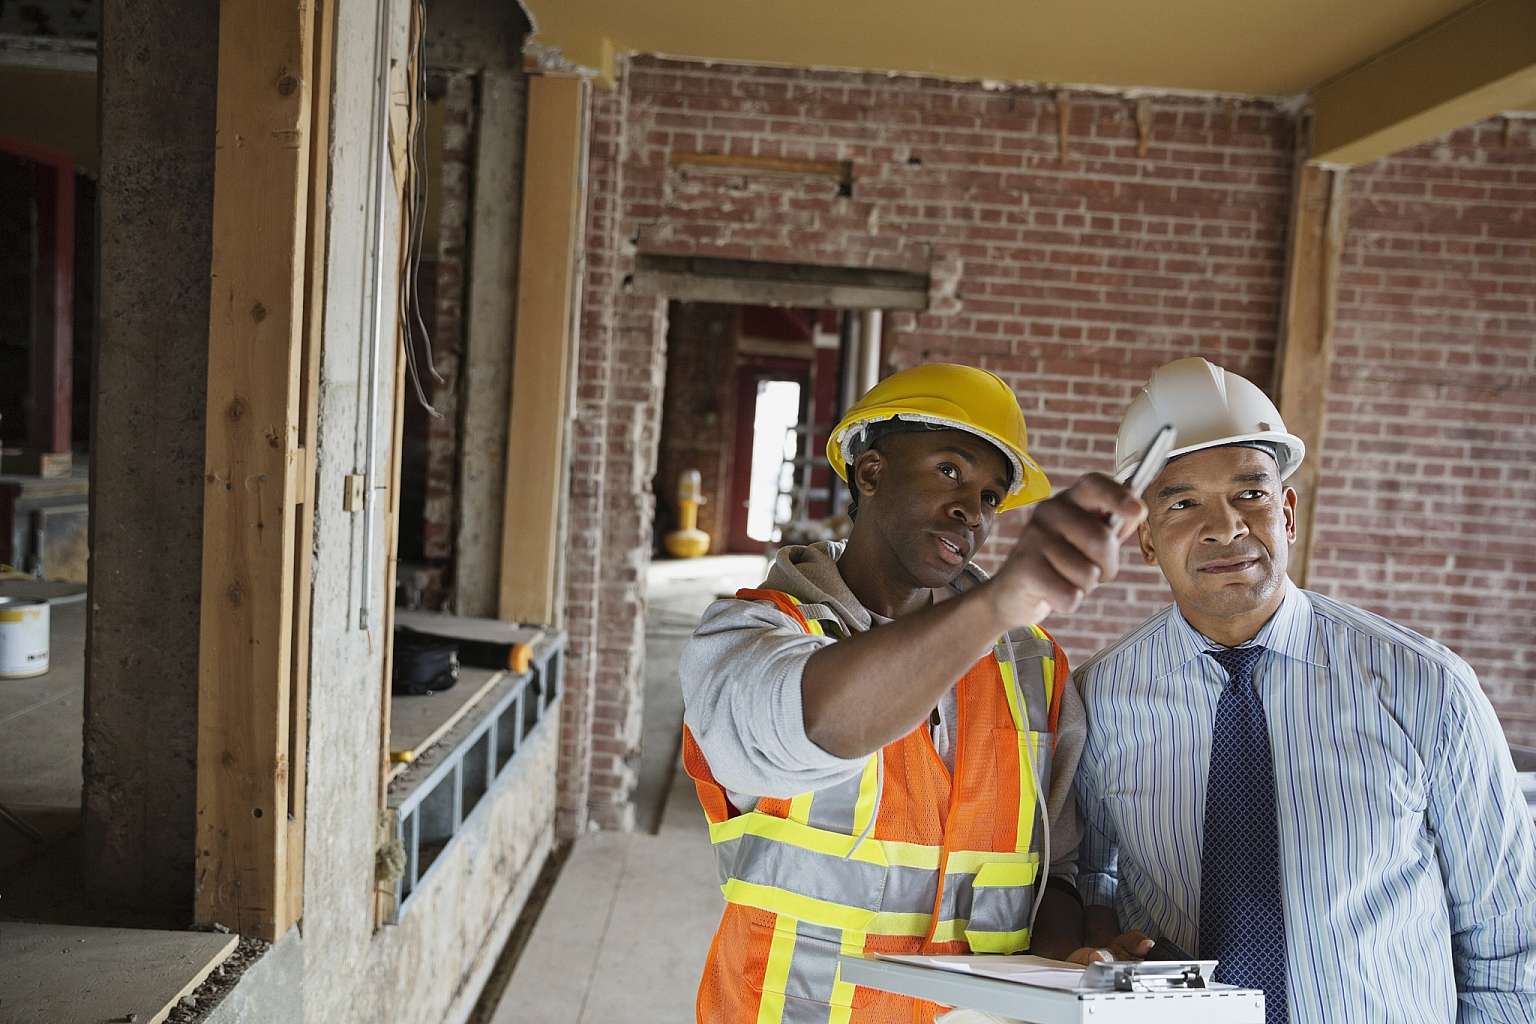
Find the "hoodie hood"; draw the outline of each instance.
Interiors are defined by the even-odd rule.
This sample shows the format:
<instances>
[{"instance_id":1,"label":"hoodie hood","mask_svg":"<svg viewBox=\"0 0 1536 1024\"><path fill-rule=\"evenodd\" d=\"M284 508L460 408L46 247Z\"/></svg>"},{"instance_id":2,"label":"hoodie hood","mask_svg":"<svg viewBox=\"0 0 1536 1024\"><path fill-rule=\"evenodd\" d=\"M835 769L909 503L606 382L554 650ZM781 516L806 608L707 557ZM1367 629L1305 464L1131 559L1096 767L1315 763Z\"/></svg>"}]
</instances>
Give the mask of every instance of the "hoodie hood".
<instances>
[{"instance_id":1,"label":"hoodie hood","mask_svg":"<svg viewBox=\"0 0 1536 1024\"><path fill-rule=\"evenodd\" d=\"M846 547L846 541L824 541L805 546L795 545L780 547L763 584L765 588L782 591L805 603L827 605L851 632L863 632L892 620L864 608L841 576L837 563ZM950 587L957 593L963 593L986 579L986 574L974 564L969 564Z\"/></svg>"}]
</instances>

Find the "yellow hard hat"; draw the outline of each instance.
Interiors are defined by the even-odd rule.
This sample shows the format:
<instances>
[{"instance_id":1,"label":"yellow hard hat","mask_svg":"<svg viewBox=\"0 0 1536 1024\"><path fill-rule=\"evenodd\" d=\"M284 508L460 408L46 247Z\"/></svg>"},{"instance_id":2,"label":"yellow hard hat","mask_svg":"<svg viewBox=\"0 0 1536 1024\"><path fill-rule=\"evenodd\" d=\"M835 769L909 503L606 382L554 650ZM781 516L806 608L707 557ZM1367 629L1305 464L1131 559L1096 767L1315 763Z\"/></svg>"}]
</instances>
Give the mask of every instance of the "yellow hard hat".
<instances>
[{"instance_id":1,"label":"yellow hard hat","mask_svg":"<svg viewBox=\"0 0 1536 1024\"><path fill-rule=\"evenodd\" d=\"M1051 494L1051 486L1043 471L1028 453L1025 417L1011 388L996 374L974 367L955 364L935 363L916 366L883 379L848 410L829 438L826 454L834 471L846 482L854 447L869 425L894 419L969 432L998 446L1012 468L1009 493L998 507L1001 512L1038 502Z\"/></svg>"}]
</instances>

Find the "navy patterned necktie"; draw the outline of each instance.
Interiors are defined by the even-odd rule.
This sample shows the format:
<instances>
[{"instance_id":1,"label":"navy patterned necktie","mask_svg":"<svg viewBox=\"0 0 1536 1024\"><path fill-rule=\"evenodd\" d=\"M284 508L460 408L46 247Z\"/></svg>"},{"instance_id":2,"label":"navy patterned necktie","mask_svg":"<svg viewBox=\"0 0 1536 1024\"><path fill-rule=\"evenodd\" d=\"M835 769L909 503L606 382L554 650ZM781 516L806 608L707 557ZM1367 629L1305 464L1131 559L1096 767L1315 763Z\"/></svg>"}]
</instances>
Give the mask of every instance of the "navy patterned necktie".
<instances>
[{"instance_id":1,"label":"navy patterned necktie","mask_svg":"<svg viewBox=\"0 0 1536 1024\"><path fill-rule=\"evenodd\" d=\"M1205 810L1201 870L1199 945L1201 958L1220 960L1215 976L1216 981L1265 991L1266 1024L1285 1024L1288 1020L1286 951L1273 762L1263 702L1254 684L1254 670L1265 648L1256 646L1206 651L1229 676L1218 704L1212 739Z\"/></svg>"}]
</instances>

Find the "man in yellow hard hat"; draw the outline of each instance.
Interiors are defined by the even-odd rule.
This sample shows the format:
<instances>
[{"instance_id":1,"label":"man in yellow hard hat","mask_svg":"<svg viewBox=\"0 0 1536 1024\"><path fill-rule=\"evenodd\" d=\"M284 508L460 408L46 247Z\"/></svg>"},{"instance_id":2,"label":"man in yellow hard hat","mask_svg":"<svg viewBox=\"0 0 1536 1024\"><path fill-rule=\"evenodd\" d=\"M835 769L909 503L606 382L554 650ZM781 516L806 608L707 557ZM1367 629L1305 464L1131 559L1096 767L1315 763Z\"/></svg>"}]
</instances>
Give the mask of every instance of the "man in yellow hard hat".
<instances>
[{"instance_id":1,"label":"man in yellow hard hat","mask_svg":"<svg viewBox=\"0 0 1536 1024\"><path fill-rule=\"evenodd\" d=\"M837 957L861 952L1012 953L1024 950L1083 959L1081 906L1071 880L1077 831L1069 784L1082 741L1080 710L1061 650L1038 624L1050 614L1073 611L1087 592L1116 575L1119 545L1142 516L1142 505L1108 477L1091 474L1057 497L1028 451L1024 418L1012 390L992 373L965 366L932 363L904 371L881 382L849 410L832 434L827 457L857 499L850 540L781 548L764 585L708 609L679 667L686 701L684 759L710 824L726 906L700 985L699 1021L911 1021L940 1008L843 982ZM1035 504L1015 549L991 579L970 562L1001 513Z\"/></svg>"},{"instance_id":2,"label":"man in yellow hard hat","mask_svg":"<svg viewBox=\"0 0 1536 1024\"><path fill-rule=\"evenodd\" d=\"M1469 665L1443 646L1365 610L1294 587L1286 576L1297 494L1285 483L1306 454L1271 402L1252 382L1201 359L1189 357L1159 368L1125 414L1117 447L1123 470L1164 422L1179 432L1170 460L1145 493L1149 516L1138 532L1144 560L1161 568L1175 602L1077 671L1090 726L1077 784L1085 824L1080 883L1098 939L1127 927L1220 962L1215 979L1264 990L1268 1024L1333 1024L1341 1021L1536 1022L1536 840L1500 726Z\"/></svg>"}]
</instances>

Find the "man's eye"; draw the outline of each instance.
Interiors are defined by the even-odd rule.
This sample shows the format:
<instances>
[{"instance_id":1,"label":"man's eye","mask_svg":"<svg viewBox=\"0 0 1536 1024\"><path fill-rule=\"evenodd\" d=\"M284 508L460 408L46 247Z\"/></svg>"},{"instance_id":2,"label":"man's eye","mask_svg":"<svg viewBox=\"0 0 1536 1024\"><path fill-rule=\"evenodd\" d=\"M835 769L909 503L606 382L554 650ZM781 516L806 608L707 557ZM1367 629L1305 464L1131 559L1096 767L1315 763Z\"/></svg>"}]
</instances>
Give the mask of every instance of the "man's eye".
<instances>
[{"instance_id":1,"label":"man's eye","mask_svg":"<svg viewBox=\"0 0 1536 1024\"><path fill-rule=\"evenodd\" d=\"M1266 492L1258 489L1250 489L1242 492L1237 496L1241 500L1257 500L1266 496Z\"/></svg>"},{"instance_id":2,"label":"man's eye","mask_svg":"<svg viewBox=\"0 0 1536 1024\"><path fill-rule=\"evenodd\" d=\"M1182 499L1168 506L1170 511L1176 511L1185 509L1193 506L1193 499Z\"/></svg>"},{"instance_id":3,"label":"man's eye","mask_svg":"<svg viewBox=\"0 0 1536 1024\"><path fill-rule=\"evenodd\" d=\"M952 464L948 463L939 464L939 471L945 475L954 479L958 479L959 473L958 468Z\"/></svg>"},{"instance_id":4,"label":"man's eye","mask_svg":"<svg viewBox=\"0 0 1536 1024\"><path fill-rule=\"evenodd\" d=\"M1000 496L996 492L988 491L984 493L983 497L988 506L995 509L1000 506L1001 502Z\"/></svg>"}]
</instances>

